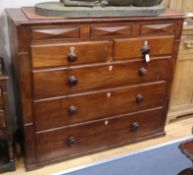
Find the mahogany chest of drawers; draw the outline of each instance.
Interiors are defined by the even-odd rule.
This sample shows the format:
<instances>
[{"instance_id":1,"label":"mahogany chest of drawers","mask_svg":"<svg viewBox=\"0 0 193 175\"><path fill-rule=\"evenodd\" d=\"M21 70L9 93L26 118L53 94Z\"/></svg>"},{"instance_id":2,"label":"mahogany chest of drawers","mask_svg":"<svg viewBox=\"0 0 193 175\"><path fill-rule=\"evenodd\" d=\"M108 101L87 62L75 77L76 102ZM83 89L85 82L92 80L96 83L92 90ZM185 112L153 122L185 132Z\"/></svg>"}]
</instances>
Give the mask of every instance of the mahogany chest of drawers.
<instances>
[{"instance_id":1,"label":"mahogany chest of drawers","mask_svg":"<svg viewBox=\"0 0 193 175\"><path fill-rule=\"evenodd\" d=\"M178 50L183 22L183 15L169 11L164 15L157 17L104 18L89 19L68 19L43 17L33 14L33 8L24 8L22 9L8 9L9 32L16 83L18 90L18 97L21 101L18 114L21 119L21 126L23 132L26 168L30 170L50 163L126 144L158 136L164 135L164 128L170 93Z\"/></svg>"}]
</instances>

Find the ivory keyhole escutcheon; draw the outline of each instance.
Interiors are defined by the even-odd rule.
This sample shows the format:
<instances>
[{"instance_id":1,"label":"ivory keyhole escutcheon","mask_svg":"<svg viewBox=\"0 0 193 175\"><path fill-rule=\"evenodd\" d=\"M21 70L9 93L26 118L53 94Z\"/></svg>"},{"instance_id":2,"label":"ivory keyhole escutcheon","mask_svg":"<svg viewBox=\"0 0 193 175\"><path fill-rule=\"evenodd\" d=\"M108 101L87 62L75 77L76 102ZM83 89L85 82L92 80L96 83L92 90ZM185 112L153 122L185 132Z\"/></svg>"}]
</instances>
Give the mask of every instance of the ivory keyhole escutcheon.
<instances>
[{"instance_id":1,"label":"ivory keyhole escutcheon","mask_svg":"<svg viewBox=\"0 0 193 175\"><path fill-rule=\"evenodd\" d=\"M75 53L75 47L70 47L70 53Z\"/></svg>"},{"instance_id":2,"label":"ivory keyhole escutcheon","mask_svg":"<svg viewBox=\"0 0 193 175\"><path fill-rule=\"evenodd\" d=\"M110 98L112 94L110 93L112 92L108 92L107 94L107 98Z\"/></svg>"},{"instance_id":3,"label":"ivory keyhole escutcheon","mask_svg":"<svg viewBox=\"0 0 193 175\"><path fill-rule=\"evenodd\" d=\"M108 65L108 70L111 72L113 70L113 66L111 64L109 67Z\"/></svg>"},{"instance_id":4,"label":"ivory keyhole escutcheon","mask_svg":"<svg viewBox=\"0 0 193 175\"><path fill-rule=\"evenodd\" d=\"M109 123L109 121L107 119L105 122L106 127Z\"/></svg>"},{"instance_id":5,"label":"ivory keyhole escutcheon","mask_svg":"<svg viewBox=\"0 0 193 175\"><path fill-rule=\"evenodd\" d=\"M112 60L108 60L106 64L108 65L108 71L110 71L110 73L113 69Z\"/></svg>"},{"instance_id":6,"label":"ivory keyhole escutcheon","mask_svg":"<svg viewBox=\"0 0 193 175\"><path fill-rule=\"evenodd\" d=\"M77 56L75 52L75 47L70 47L68 56L67 57L69 62L73 62L77 60Z\"/></svg>"}]
</instances>

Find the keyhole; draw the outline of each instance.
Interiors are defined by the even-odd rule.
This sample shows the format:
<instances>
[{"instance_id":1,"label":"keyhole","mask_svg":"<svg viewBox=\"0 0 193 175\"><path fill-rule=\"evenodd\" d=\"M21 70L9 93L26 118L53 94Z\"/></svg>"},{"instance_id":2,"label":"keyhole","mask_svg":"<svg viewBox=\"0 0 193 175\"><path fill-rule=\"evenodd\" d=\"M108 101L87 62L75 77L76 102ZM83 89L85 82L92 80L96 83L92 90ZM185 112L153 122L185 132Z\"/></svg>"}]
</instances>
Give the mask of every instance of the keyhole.
<instances>
[{"instance_id":1,"label":"keyhole","mask_svg":"<svg viewBox=\"0 0 193 175\"><path fill-rule=\"evenodd\" d=\"M70 52L73 53L75 52L75 47L70 47Z\"/></svg>"},{"instance_id":2,"label":"keyhole","mask_svg":"<svg viewBox=\"0 0 193 175\"><path fill-rule=\"evenodd\" d=\"M108 65L108 70L111 72L113 70L113 66L111 64L109 67Z\"/></svg>"},{"instance_id":3,"label":"keyhole","mask_svg":"<svg viewBox=\"0 0 193 175\"><path fill-rule=\"evenodd\" d=\"M108 92L107 94L107 98L110 98L111 96L111 92Z\"/></svg>"},{"instance_id":4,"label":"keyhole","mask_svg":"<svg viewBox=\"0 0 193 175\"><path fill-rule=\"evenodd\" d=\"M145 49L149 49L149 42L146 40L144 43L144 47Z\"/></svg>"}]
</instances>

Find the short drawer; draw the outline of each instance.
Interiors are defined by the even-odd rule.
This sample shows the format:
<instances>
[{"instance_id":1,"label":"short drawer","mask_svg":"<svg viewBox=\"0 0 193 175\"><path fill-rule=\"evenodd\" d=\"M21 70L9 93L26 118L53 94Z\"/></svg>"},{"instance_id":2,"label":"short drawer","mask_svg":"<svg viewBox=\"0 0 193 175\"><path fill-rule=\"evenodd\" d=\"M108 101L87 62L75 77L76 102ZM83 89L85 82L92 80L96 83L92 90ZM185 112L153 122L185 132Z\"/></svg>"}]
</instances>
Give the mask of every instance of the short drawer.
<instances>
[{"instance_id":1,"label":"short drawer","mask_svg":"<svg viewBox=\"0 0 193 175\"><path fill-rule=\"evenodd\" d=\"M100 62L106 62L109 58L110 51L112 50L111 43L112 42L104 41L94 41L92 42L85 42L67 43L63 43L59 42L54 44L54 43L37 44L37 43L31 46L32 62L32 67L35 68L48 67L67 66L71 65L82 64Z\"/></svg>"},{"instance_id":2,"label":"short drawer","mask_svg":"<svg viewBox=\"0 0 193 175\"><path fill-rule=\"evenodd\" d=\"M38 160L43 161L63 158L67 158L98 151L104 149L118 145L125 144L133 141L137 139L142 140L144 135L149 137L159 131L162 127L162 110L160 107L159 109L124 115L111 118L107 118L102 120L96 121L81 125L76 125L66 128L53 131L45 132L39 132L36 134L37 152ZM121 142L115 142L119 140Z\"/></svg>"},{"instance_id":3,"label":"short drawer","mask_svg":"<svg viewBox=\"0 0 193 175\"><path fill-rule=\"evenodd\" d=\"M141 26L140 35L145 36L152 36L157 35L155 36L166 35L173 35L174 33L175 24L173 23L156 23L158 24L154 23L156 24L148 23L143 23L145 24L141 24Z\"/></svg>"},{"instance_id":4,"label":"short drawer","mask_svg":"<svg viewBox=\"0 0 193 175\"><path fill-rule=\"evenodd\" d=\"M117 24L105 24L91 25L90 30L90 37L91 39L100 38L109 38L111 39L117 37L130 37L131 35L131 28L132 30L131 24L124 23L122 23Z\"/></svg>"},{"instance_id":5,"label":"short drawer","mask_svg":"<svg viewBox=\"0 0 193 175\"><path fill-rule=\"evenodd\" d=\"M65 69L56 69L50 70L34 71L33 75L34 93L36 99L49 97L56 96L65 95L74 93L78 93L84 91L88 91L93 90L113 87L133 84L138 83L150 82L151 81L167 80L170 75L170 56L163 59L152 59L152 61L146 64L145 61L140 59L132 61L115 62L110 65L88 66L88 67Z\"/></svg>"},{"instance_id":6,"label":"short drawer","mask_svg":"<svg viewBox=\"0 0 193 175\"><path fill-rule=\"evenodd\" d=\"M6 127L5 126L5 115L4 110L0 110L0 128Z\"/></svg>"},{"instance_id":7,"label":"short drawer","mask_svg":"<svg viewBox=\"0 0 193 175\"><path fill-rule=\"evenodd\" d=\"M81 36L80 31L81 30L80 26L67 26L63 27L59 26L51 26L43 27L39 26L41 27L32 28L32 40L42 40L59 39L71 39L69 40L76 39L80 39Z\"/></svg>"},{"instance_id":8,"label":"short drawer","mask_svg":"<svg viewBox=\"0 0 193 175\"><path fill-rule=\"evenodd\" d=\"M136 111L151 108L162 106L164 104L167 85L165 82L156 82L158 83L146 84L142 84L138 86L125 87L107 90L105 91L88 94L72 96L69 96L63 99L50 100L40 101L34 104L35 109L35 113L36 129L41 130L60 127L78 123L86 122L91 120L95 120L101 118L113 116L120 114L125 114Z\"/></svg>"},{"instance_id":9,"label":"short drawer","mask_svg":"<svg viewBox=\"0 0 193 175\"><path fill-rule=\"evenodd\" d=\"M115 39L114 50L114 55L115 59L123 59L127 58L144 57L142 50L146 46L149 50L150 57L155 56L168 55L172 53L174 41L174 37L172 36L160 36L158 37L145 37L141 38L125 39Z\"/></svg>"}]
</instances>

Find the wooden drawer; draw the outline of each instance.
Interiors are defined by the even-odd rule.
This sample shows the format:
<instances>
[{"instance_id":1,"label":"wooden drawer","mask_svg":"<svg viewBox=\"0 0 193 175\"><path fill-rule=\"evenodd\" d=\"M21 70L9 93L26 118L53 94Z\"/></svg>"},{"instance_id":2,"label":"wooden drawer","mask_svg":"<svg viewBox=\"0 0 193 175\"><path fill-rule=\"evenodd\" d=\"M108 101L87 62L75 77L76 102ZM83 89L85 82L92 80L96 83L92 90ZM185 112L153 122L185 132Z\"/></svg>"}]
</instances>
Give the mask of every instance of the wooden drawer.
<instances>
[{"instance_id":1,"label":"wooden drawer","mask_svg":"<svg viewBox=\"0 0 193 175\"><path fill-rule=\"evenodd\" d=\"M135 114L131 114L109 118L81 125L74 125L74 126L49 132L39 132L36 136L37 150L38 160L42 161L60 158L64 157L67 158L83 154L97 151L120 144L131 142L135 139L142 139L142 136L144 136L155 133L161 128L162 111L161 107L160 109L141 112ZM116 142L115 138L116 139L120 141L121 142ZM116 138L112 135L119 136Z\"/></svg>"},{"instance_id":2,"label":"wooden drawer","mask_svg":"<svg viewBox=\"0 0 193 175\"><path fill-rule=\"evenodd\" d=\"M73 124L106 117L114 116L120 114L124 114L140 110L162 106L164 103L166 91L167 84L161 81L156 83L148 84L142 84L138 86L125 87L107 90L83 95L69 96L63 99L50 100L46 101L40 101L35 103L35 113L36 129L41 130L59 127L66 125Z\"/></svg>"},{"instance_id":3,"label":"wooden drawer","mask_svg":"<svg viewBox=\"0 0 193 175\"><path fill-rule=\"evenodd\" d=\"M4 110L0 110L0 128L6 127L5 126L5 115Z\"/></svg>"},{"instance_id":4,"label":"wooden drawer","mask_svg":"<svg viewBox=\"0 0 193 175\"><path fill-rule=\"evenodd\" d=\"M111 39L115 37L130 37L131 35L131 24L123 23L124 24L117 23L119 24L105 24L91 25L90 30L90 37L91 39L96 38L111 38Z\"/></svg>"},{"instance_id":5,"label":"wooden drawer","mask_svg":"<svg viewBox=\"0 0 193 175\"><path fill-rule=\"evenodd\" d=\"M150 56L168 55L172 53L174 41L174 37L172 36L160 36L158 37L145 37L141 38L125 39L115 39L114 50L114 55L115 59L121 59L137 57L143 57L142 50L144 47L146 41L148 42L148 46L150 50Z\"/></svg>"},{"instance_id":6,"label":"wooden drawer","mask_svg":"<svg viewBox=\"0 0 193 175\"><path fill-rule=\"evenodd\" d=\"M184 55L189 54L193 54L193 34L191 35L185 35L182 37L180 47L179 54L183 54Z\"/></svg>"},{"instance_id":7,"label":"wooden drawer","mask_svg":"<svg viewBox=\"0 0 193 175\"><path fill-rule=\"evenodd\" d=\"M80 26L67 26L63 27L59 26L49 26L45 27L39 26L41 27L32 28L32 40L41 40L58 39L67 39L71 40L76 39L80 39Z\"/></svg>"},{"instance_id":8,"label":"wooden drawer","mask_svg":"<svg viewBox=\"0 0 193 175\"><path fill-rule=\"evenodd\" d=\"M100 66L100 65L84 67L80 68L62 69L42 70L34 71L33 75L34 87L34 94L36 99L48 97L55 96L65 95L79 92L112 87L132 84L145 82L163 80L167 80L170 75L170 57L166 57L165 59L153 59L151 62L147 63L143 60L138 59L133 61L115 62L110 65L105 64ZM74 84L70 83L74 82Z\"/></svg>"},{"instance_id":9,"label":"wooden drawer","mask_svg":"<svg viewBox=\"0 0 193 175\"><path fill-rule=\"evenodd\" d=\"M109 59L109 55L111 51L112 47L111 46L111 42L107 41L95 41L91 42L87 42L65 43L59 42L53 43L47 43L43 42L42 44L34 44L31 46L32 62L32 68L51 67L62 66L66 65L67 66L77 64L93 63L98 62L105 62Z\"/></svg>"},{"instance_id":10,"label":"wooden drawer","mask_svg":"<svg viewBox=\"0 0 193 175\"><path fill-rule=\"evenodd\" d=\"M173 35L174 31L174 23L159 23L155 24L149 23L144 23L146 24L141 24L141 26L140 35L145 36L151 36L155 35L153 36L158 35L156 36L165 35Z\"/></svg>"}]
</instances>

